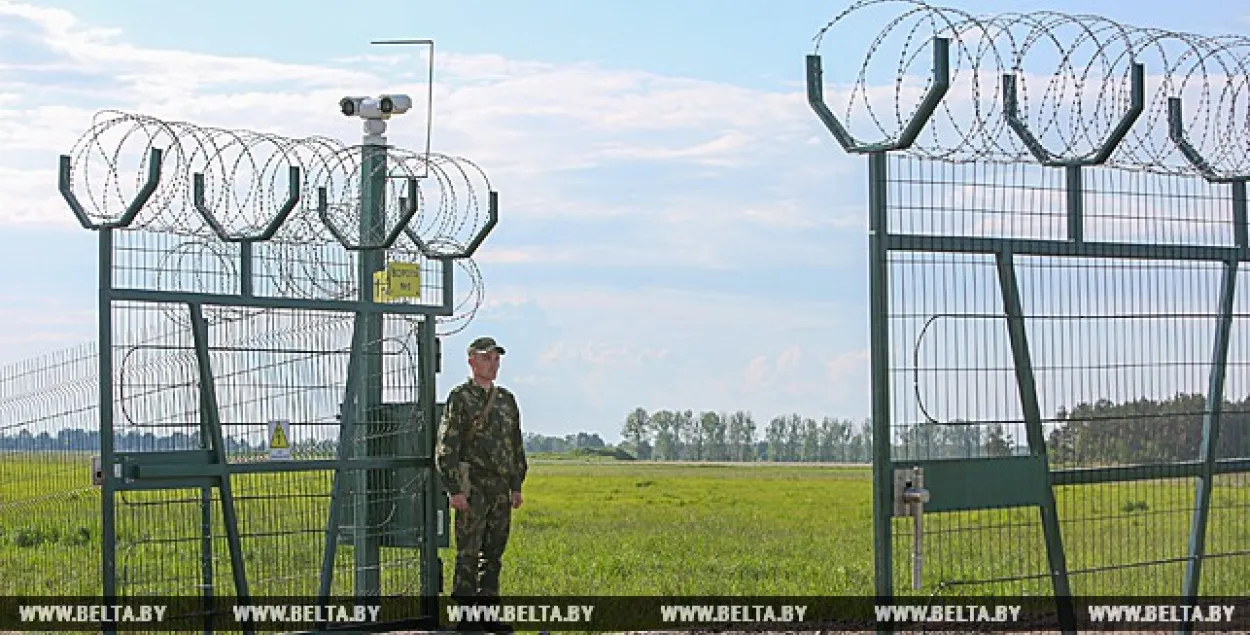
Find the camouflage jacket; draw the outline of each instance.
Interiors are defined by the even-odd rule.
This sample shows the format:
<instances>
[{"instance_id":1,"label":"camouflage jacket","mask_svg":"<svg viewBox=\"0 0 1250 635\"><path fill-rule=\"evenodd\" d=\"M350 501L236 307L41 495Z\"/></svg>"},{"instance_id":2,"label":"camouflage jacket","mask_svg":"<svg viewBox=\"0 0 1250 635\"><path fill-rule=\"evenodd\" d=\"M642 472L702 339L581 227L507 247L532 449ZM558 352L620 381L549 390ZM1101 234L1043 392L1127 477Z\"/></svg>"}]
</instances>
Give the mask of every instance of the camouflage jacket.
<instances>
[{"instance_id":1,"label":"camouflage jacket","mask_svg":"<svg viewBox=\"0 0 1250 635\"><path fill-rule=\"evenodd\" d=\"M464 441L470 427L474 425L487 401L489 391L470 379L452 390L447 399L439 432L435 456L436 464L443 486L449 495L460 494L459 463L469 463L470 474L498 474L507 480L512 491L519 491L528 471L520 422L520 413L515 397L508 389L495 385L496 394L490 414L473 434L472 447L465 447Z\"/></svg>"}]
</instances>

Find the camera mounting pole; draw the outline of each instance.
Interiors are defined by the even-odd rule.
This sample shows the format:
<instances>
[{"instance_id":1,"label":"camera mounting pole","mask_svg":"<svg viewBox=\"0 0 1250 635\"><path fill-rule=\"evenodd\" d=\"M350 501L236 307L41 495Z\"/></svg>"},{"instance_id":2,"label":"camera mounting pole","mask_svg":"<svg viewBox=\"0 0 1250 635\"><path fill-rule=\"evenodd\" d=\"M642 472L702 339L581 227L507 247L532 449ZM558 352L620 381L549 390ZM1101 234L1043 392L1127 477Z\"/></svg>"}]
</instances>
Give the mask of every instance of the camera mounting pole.
<instances>
[{"instance_id":1,"label":"camera mounting pole","mask_svg":"<svg viewBox=\"0 0 1250 635\"><path fill-rule=\"evenodd\" d=\"M392 94L375 97L344 96L339 103L342 115L364 119L360 169L359 234L360 247L385 244L387 180L389 151L385 135L387 118L409 111L412 99L405 95ZM354 392L354 403L345 403L344 408L353 414L352 421L364 427L363 434L348 433L353 454L373 459L380 450L373 443L360 441L377 437L376 414L383 403L383 352L384 320L381 312L367 312L358 315L355 328L359 349L353 351L357 366L356 378L359 384ZM372 532L354 531L352 537L355 561L354 592L356 596L378 596L382 589L380 536ZM363 499L353 501L353 520L358 527L375 527L384 521L374 494L377 476L362 470L353 476L352 491L367 492ZM375 275L386 269L386 248L362 248L358 253L358 302L368 303L377 302ZM328 590L323 579L323 593Z\"/></svg>"},{"instance_id":2,"label":"camera mounting pole","mask_svg":"<svg viewBox=\"0 0 1250 635\"><path fill-rule=\"evenodd\" d=\"M363 136L362 143L367 146L386 146L386 141L385 133L386 131L386 120L379 118L366 118L363 124Z\"/></svg>"}]
</instances>

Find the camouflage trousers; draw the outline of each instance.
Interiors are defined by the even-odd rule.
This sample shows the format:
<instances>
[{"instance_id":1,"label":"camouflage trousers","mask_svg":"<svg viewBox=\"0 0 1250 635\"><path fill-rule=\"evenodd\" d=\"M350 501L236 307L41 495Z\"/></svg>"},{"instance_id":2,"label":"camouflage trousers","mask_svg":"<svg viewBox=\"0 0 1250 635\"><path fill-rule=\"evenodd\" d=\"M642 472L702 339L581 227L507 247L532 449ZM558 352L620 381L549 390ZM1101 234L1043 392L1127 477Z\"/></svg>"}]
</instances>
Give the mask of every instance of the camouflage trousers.
<instances>
[{"instance_id":1,"label":"camouflage trousers","mask_svg":"<svg viewBox=\"0 0 1250 635\"><path fill-rule=\"evenodd\" d=\"M484 482L473 481L469 496L469 510L467 514L456 509L455 517L456 559L452 592L453 597L461 598L476 597L494 598L500 595L499 580L503 556L510 533L511 517L511 494L506 481L502 479L491 479Z\"/></svg>"}]
</instances>

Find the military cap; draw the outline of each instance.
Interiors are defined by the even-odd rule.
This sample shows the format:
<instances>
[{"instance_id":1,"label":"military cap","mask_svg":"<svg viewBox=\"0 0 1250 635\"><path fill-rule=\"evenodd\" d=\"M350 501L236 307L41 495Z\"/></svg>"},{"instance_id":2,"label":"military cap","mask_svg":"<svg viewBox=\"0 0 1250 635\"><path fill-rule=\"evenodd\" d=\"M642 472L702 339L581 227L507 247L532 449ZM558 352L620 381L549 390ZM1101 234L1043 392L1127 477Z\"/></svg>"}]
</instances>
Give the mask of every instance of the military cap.
<instances>
[{"instance_id":1,"label":"military cap","mask_svg":"<svg viewBox=\"0 0 1250 635\"><path fill-rule=\"evenodd\" d=\"M468 354L481 353L496 351L501 355L505 354L505 349L501 346L491 337L479 337L471 342L468 347Z\"/></svg>"}]
</instances>

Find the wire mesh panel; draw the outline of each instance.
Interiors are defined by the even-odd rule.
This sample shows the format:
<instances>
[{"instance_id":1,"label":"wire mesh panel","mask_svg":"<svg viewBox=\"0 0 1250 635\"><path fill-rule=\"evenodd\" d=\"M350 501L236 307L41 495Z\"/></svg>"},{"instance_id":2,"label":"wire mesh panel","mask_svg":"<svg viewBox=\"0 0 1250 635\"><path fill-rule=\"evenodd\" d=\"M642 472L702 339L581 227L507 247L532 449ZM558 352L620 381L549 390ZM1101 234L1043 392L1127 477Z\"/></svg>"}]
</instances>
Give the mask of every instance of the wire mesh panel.
<instances>
[{"instance_id":1,"label":"wire mesh panel","mask_svg":"<svg viewBox=\"0 0 1250 635\"><path fill-rule=\"evenodd\" d=\"M99 448L96 360L96 347L90 343L0 368L0 564L0 595L95 594L100 586L99 568L67 566L74 562L98 562L100 557L100 498L92 477L92 458Z\"/></svg>"},{"instance_id":2,"label":"wire mesh panel","mask_svg":"<svg viewBox=\"0 0 1250 635\"><path fill-rule=\"evenodd\" d=\"M241 315L222 315L209 330L209 359L226 457L231 464L269 462L272 443L270 421L280 419L290 424L285 439L292 460L333 460L345 433L340 424L355 318L343 313L272 309ZM208 448L200 428L202 388L187 309L143 303L121 303L113 309L117 333L136 336L113 339L117 361L115 446L133 461L143 460L137 454ZM122 594L168 593L178 588L191 595L207 586L232 591L231 565L224 545L219 495L210 489L169 492L125 492L120 498L119 555ZM239 475L232 484L249 590L256 595L314 597L319 587L333 473L321 471ZM350 455L417 459L420 418L414 409L419 397L416 326L410 319L387 318L379 351L381 376L361 378L380 387L382 403L410 406L406 411L372 418L349 436ZM341 528L344 536L365 532L383 541L396 533L409 539L391 541L400 546L417 546L411 515L395 519L399 508L417 508L421 482L393 478L388 470L348 471L340 498L347 509L373 507L371 526L357 526L348 513ZM413 592L418 567L412 549L372 565L388 575L394 592ZM211 523L215 575L198 569L203 523ZM339 590L350 589L354 573L341 557L334 578ZM171 522L158 523L163 513L171 514ZM191 568L185 571L171 564L180 562ZM159 523L160 531L142 529Z\"/></svg>"},{"instance_id":3,"label":"wire mesh panel","mask_svg":"<svg viewBox=\"0 0 1250 635\"><path fill-rule=\"evenodd\" d=\"M1120 593L1171 595L1180 593L1196 502L1194 478L1173 477L1178 465L1200 462L1204 417L1212 411L1205 396L1211 379L1225 265L1221 262L1063 256L1016 256L1014 269L1049 468L1058 471L1135 465L1132 481L1064 486L1055 492L1072 591L1089 595ZM890 361L892 461L898 462L1030 455L1026 427L998 260L995 255L898 251L890 254ZM1042 228L1046 214L1013 214L1012 209L1046 209L1045 199L1064 200L1062 186L1049 197L1046 172L1011 164L953 164L900 156L890 158L889 222L891 232L1001 238L1055 238L1064 236L1067 212L1053 213L1055 228ZM1011 594L1049 593L1051 584L1039 514L1031 507L927 515L923 538L929 559L922 588ZM1230 196L1200 178L1096 170L1089 180L1170 183L1119 215L1145 243L1226 246L1233 236ZM1250 533L1243 474L1227 474L1214 482L1205 558L1244 562ZM1246 455L1244 363L1238 348L1244 339L1244 290L1239 289L1232 321L1222 419L1216 450L1218 458L1242 458ZM1241 592L1249 582L1234 564L1209 569L1202 588L1209 594ZM895 521L896 575L908 579L914 540L910 518ZM1114 207L1108 191L1088 192L1087 227L1098 227L1096 211ZM934 217L947 219L935 230Z\"/></svg>"}]
</instances>

